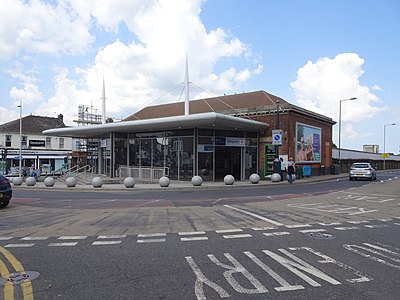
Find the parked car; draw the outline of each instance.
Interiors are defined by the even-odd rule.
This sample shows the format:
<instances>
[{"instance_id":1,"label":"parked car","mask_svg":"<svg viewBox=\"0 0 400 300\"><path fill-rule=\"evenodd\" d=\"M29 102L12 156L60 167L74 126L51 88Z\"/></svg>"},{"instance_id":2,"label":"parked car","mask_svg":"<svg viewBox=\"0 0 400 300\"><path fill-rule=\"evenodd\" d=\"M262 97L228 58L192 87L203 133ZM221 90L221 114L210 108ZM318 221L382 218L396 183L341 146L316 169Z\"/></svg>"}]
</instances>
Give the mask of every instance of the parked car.
<instances>
[{"instance_id":1,"label":"parked car","mask_svg":"<svg viewBox=\"0 0 400 300\"><path fill-rule=\"evenodd\" d=\"M2 208L6 207L9 203L12 197L12 188L10 183L11 181L7 178L2 175L0 175L0 208Z\"/></svg>"},{"instance_id":2,"label":"parked car","mask_svg":"<svg viewBox=\"0 0 400 300\"><path fill-rule=\"evenodd\" d=\"M362 162L363 163L354 163L351 167L349 173L349 180L355 180L359 178L362 178L371 180L376 180L376 170L372 167L370 163L366 163Z\"/></svg>"}]
</instances>

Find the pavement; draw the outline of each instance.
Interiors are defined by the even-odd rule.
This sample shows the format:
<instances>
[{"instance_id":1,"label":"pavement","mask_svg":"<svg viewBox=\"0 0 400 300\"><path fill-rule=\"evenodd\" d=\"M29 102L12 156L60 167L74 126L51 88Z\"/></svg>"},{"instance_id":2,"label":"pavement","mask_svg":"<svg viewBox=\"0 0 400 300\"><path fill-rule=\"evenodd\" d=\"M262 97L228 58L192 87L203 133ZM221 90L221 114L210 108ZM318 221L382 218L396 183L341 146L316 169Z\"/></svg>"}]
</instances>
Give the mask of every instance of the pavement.
<instances>
[{"instance_id":1,"label":"pavement","mask_svg":"<svg viewBox=\"0 0 400 300\"><path fill-rule=\"evenodd\" d=\"M201 186L195 186L189 181L177 181L171 180L168 187L161 187L158 182L148 183L136 183L133 188L128 188L122 183L118 181L113 183L103 183L101 187L95 187L91 184L78 184L74 187L68 187L65 182L61 182L56 180L54 186L49 187L44 184L43 180L40 180L32 186L28 186L24 181L21 185L12 185L15 190L19 189L30 190L28 189L39 190L89 191L153 191L158 190L163 191L172 190L170 191L189 190L216 189L249 188L276 185L287 185L291 184L287 181L272 182L270 179L262 179L256 184L252 183L248 180L236 181L231 185L227 185L222 181L217 182L203 181ZM335 175L327 175L304 177L300 179L296 179L292 184L300 184L343 179L349 178L347 172Z\"/></svg>"}]
</instances>

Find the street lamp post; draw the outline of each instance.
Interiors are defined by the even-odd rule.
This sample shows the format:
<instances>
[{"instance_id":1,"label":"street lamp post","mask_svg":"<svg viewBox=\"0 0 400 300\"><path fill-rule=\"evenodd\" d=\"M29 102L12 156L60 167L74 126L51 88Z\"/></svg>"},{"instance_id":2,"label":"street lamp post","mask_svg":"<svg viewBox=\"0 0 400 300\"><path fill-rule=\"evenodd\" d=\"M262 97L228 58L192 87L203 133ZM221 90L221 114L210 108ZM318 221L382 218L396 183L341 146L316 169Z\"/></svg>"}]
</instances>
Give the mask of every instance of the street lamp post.
<instances>
[{"instance_id":1,"label":"street lamp post","mask_svg":"<svg viewBox=\"0 0 400 300\"><path fill-rule=\"evenodd\" d=\"M20 99L20 105L18 106L20 110L20 140L19 157L19 177L21 177L22 167L22 102Z\"/></svg>"},{"instance_id":2,"label":"street lamp post","mask_svg":"<svg viewBox=\"0 0 400 300\"><path fill-rule=\"evenodd\" d=\"M341 170L341 106L343 101L350 101L358 99L355 97L351 97L353 98L344 99L340 100L339 111L339 144L338 142L339 150L338 157L339 167Z\"/></svg>"},{"instance_id":3,"label":"street lamp post","mask_svg":"<svg viewBox=\"0 0 400 300\"><path fill-rule=\"evenodd\" d=\"M385 149L386 141L386 126L393 126L397 124L395 123L392 123L388 124L384 124L384 138L383 149L384 147L383 152L383 170L385 170L386 166L385 167L386 155L386 147Z\"/></svg>"},{"instance_id":4,"label":"street lamp post","mask_svg":"<svg viewBox=\"0 0 400 300\"><path fill-rule=\"evenodd\" d=\"M280 127L279 120L279 99L277 99L276 102L276 128L277 130L281 129L278 127ZM279 145L277 145L276 148L276 157L279 158Z\"/></svg>"}]
</instances>

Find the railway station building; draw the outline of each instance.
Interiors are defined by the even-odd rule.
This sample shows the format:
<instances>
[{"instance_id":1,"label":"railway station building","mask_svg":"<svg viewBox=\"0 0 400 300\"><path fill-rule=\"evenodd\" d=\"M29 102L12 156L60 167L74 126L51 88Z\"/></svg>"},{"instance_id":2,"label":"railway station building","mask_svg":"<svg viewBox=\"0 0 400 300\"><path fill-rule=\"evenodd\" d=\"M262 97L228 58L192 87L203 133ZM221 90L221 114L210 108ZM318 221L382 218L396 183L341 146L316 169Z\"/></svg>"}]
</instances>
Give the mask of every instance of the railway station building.
<instances>
[{"instance_id":1,"label":"railway station building","mask_svg":"<svg viewBox=\"0 0 400 300\"><path fill-rule=\"evenodd\" d=\"M335 123L332 119L289 103L283 99L261 90L256 91L188 101L188 107L185 102L180 102L149 106L131 115L122 121L96 125L59 128L46 130L42 133L48 135L70 137L85 141L85 151L80 156L85 159L85 163L96 168L96 173L114 177L125 177L130 176L140 180L157 180L162 176L167 176L173 180L190 180L195 175L201 175L203 180L220 181L229 173L237 180L247 180L252 173L257 173L263 178L273 173L273 161L279 156L287 161L291 156L299 167L307 166L311 176L327 173L332 164L332 127Z\"/></svg>"}]
</instances>

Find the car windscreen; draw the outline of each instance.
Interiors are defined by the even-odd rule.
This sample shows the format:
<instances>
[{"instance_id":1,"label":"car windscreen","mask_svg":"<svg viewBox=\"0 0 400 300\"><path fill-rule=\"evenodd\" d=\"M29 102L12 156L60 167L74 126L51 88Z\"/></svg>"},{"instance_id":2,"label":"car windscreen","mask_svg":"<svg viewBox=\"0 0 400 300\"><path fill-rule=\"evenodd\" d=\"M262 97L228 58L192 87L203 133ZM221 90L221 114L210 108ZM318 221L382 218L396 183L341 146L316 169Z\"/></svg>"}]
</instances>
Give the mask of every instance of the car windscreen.
<instances>
[{"instance_id":1,"label":"car windscreen","mask_svg":"<svg viewBox=\"0 0 400 300\"><path fill-rule=\"evenodd\" d=\"M351 167L354 168L369 168L371 167L367 164L355 164Z\"/></svg>"}]
</instances>

